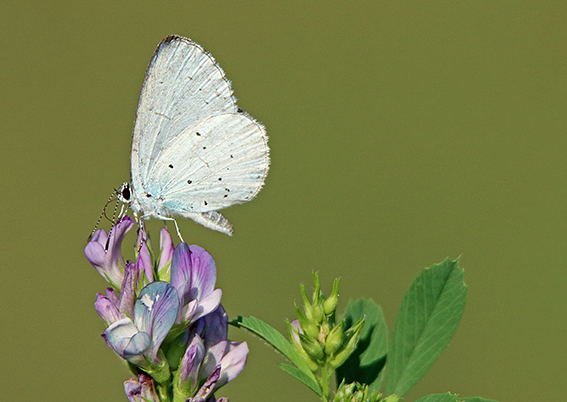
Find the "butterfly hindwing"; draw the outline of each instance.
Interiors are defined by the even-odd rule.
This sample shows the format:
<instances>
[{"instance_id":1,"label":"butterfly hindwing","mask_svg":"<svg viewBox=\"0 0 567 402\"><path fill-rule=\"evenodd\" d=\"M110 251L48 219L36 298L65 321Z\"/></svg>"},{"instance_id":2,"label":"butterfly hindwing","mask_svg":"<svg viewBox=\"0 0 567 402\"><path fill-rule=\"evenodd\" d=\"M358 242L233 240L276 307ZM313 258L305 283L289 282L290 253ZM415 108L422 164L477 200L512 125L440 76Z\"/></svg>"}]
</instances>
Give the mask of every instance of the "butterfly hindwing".
<instances>
[{"instance_id":1,"label":"butterfly hindwing","mask_svg":"<svg viewBox=\"0 0 567 402\"><path fill-rule=\"evenodd\" d=\"M164 195L165 200L164 205L169 211L186 212L203 212L217 210L248 201L254 197L263 185L269 165L267 140L263 126L244 113L235 113L211 116L199 124L184 131L157 159L149 176L149 188L151 192Z\"/></svg>"}]
</instances>

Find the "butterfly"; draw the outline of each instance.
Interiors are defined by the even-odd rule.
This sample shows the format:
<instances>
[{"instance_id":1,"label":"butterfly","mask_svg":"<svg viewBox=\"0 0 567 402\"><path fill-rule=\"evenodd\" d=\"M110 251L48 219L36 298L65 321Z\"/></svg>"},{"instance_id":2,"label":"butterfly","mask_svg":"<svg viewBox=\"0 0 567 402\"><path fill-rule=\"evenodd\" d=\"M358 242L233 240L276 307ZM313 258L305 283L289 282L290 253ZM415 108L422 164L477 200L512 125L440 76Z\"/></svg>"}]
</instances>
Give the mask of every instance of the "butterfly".
<instances>
[{"instance_id":1,"label":"butterfly","mask_svg":"<svg viewBox=\"0 0 567 402\"><path fill-rule=\"evenodd\" d=\"M218 210L249 201L257 195L264 183L269 167L269 149L264 126L238 107L230 83L212 55L191 39L179 36L168 36L160 42L147 69L139 100L133 132L131 155L131 182L122 184L116 191L118 199L129 206L138 222L151 218L173 221L181 238L174 216L189 218L205 227L230 235L234 234L232 224Z\"/></svg>"}]
</instances>

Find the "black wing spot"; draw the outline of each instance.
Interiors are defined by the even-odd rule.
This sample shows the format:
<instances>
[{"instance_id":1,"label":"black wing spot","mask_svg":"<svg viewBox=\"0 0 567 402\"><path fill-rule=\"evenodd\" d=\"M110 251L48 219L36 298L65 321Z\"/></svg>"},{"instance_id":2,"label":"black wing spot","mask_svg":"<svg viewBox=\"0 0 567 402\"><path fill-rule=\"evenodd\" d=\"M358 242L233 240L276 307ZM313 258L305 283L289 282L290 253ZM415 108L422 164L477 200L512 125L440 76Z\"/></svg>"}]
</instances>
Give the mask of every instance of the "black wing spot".
<instances>
[{"instance_id":1,"label":"black wing spot","mask_svg":"<svg viewBox=\"0 0 567 402\"><path fill-rule=\"evenodd\" d=\"M230 158L233 158L233 155L231 153Z\"/></svg>"},{"instance_id":2,"label":"black wing spot","mask_svg":"<svg viewBox=\"0 0 567 402\"><path fill-rule=\"evenodd\" d=\"M147 193L146 192L146 197L149 198L151 197L151 194Z\"/></svg>"},{"instance_id":3,"label":"black wing spot","mask_svg":"<svg viewBox=\"0 0 567 402\"><path fill-rule=\"evenodd\" d=\"M245 111L239 107L237 107L237 113L242 113Z\"/></svg>"},{"instance_id":4,"label":"black wing spot","mask_svg":"<svg viewBox=\"0 0 567 402\"><path fill-rule=\"evenodd\" d=\"M204 205L208 205L207 201L204 201Z\"/></svg>"},{"instance_id":5,"label":"black wing spot","mask_svg":"<svg viewBox=\"0 0 567 402\"><path fill-rule=\"evenodd\" d=\"M224 198L227 198L229 196L226 194L225 193Z\"/></svg>"},{"instance_id":6,"label":"black wing spot","mask_svg":"<svg viewBox=\"0 0 567 402\"><path fill-rule=\"evenodd\" d=\"M198 132L196 132L197 137L198 136L200 136L202 135Z\"/></svg>"},{"instance_id":7,"label":"black wing spot","mask_svg":"<svg viewBox=\"0 0 567 402\"><path fill-rule=\"evenodd\" d=\"M205 148L207 147L202 147L203 150L207 149Z\"/></svg>"},{"instance_id":8,"label":"black wing spot","mask_svg":"<svg viewBox=\"0 0 567 402\"><path fill-rule=\"evenodd\" d=\"M217 179L220 181L222 181L222 178L220 177Z\"/></svg>"},{"instance_id":9,"label":"black wing spot","mask_svg":"<svg viewBox=\"0 0 567 402\"><path fill-rule=\"evenodd\" d=\"M192 180L187 180L188 185L189 184L192 184Z\"/></svg>"},{"instance_id":10,"label":"black wing spot","mask_svg":"<svg viewBox=\"0 0 567 402\"><path fill-rule=\"evenodd\" d=\"M230 189L229 188L225 188L226 193L227 192L230 192Z\"/></svg>"},{"instance_id":11,"label":"black wing spot","mask_svg":"<svg viewBox=\"0 0 567 402\"><path fill-rule=\"evenodd\" d=\"M169 166L169 168L173 169L173 165L171 164L167 165Z\"/></svg>"}]
</instances>

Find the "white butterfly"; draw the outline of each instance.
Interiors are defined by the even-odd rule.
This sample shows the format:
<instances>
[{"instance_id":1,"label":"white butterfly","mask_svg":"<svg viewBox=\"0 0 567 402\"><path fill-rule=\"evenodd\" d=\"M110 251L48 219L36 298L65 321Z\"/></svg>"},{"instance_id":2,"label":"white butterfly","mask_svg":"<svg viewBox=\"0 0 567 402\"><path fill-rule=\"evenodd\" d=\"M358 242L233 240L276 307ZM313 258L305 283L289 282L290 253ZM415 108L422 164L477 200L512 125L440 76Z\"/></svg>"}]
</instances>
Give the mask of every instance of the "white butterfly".
<instances>
[{"instance_id":1,"label":"white butterfly","mask_svg":"<svg viewBox=\"0 0 567 402\"><path fill-rule=\"evenodd\" d=\"M218 210L237 204L250 201L261 189L269 168L269 150L264 126L255 120L236 105L230 83L215 59L198 44L187 38L176 36L169 36L161 41L156 50L147 70L139 101L133 133L131 156L131 183L124 183L118 190L119 199L130 206L137 220L153 218L172 221L176 215L191 219L208 228L232 235L232 225Z\"/></svg>"}]
</instances>

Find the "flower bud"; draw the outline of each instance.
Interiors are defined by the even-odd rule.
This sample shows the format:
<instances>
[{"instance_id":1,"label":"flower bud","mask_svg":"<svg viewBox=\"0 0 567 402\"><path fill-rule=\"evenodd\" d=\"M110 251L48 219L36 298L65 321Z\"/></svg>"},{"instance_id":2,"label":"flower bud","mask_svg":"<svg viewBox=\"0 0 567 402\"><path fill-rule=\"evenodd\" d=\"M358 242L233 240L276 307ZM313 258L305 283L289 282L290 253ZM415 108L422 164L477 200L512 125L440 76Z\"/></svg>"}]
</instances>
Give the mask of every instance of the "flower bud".
<instances>
[{"instance_id":1,"label":"flower bud","mask_svg":"<svg viewBox=\"0 0 567 402\"><path fill-rule=\"evenodd\" d=\"M345 385L344 382L344 377L341 383L337 389L335 393L335 396L333 402L338 402L347 400L351 393L351 389L353 388L354 384L349 384Z\"/></svg>"},{"instance_id":2,"label":"flower bud","mask_svg":"<svg viewBox=\"0 0 567 402\"><path fill-rule=\"evenodd\" d=\"M162 350L159 350L158 353L161 363L159 364L155 364L149 360L149 369L144 368L144 371L152 377L156 382L160 383L169 379L171 374L169 365L167 360L164 355Z\"/></svg>"},{"instance_id":3,"label":"flower bud","mask_svg":"<svg viewBox=\"0 0 567 402\"><path fill-rule=\"evenodd\" d=\"M312 372L316 372L320 366L316 362L312 360L303 348L300 341L299 336L300 333L297 327L298 324L296 320L292 323L286 321L289 337L292 345L295 351L302 359L306 363L308 367Z\"/></svg>"},{"instance_id":4,"label":"flower bud","mask_svg":"<svg viewBox=\"0 0 567 402\"><path fill-rule=\"evenodd\" d=\"M320 325L319 330L318 336L317 338L319 342L323 344L328 335L330 331L330 329L329 324L325 321Z\"/></svg>"},{"instance_id":5,"label":"flower bud","mask_svg":"<svg viewBox=\"0 0 567 402\"><path fill-rule=\"evenodd\" d=\"M310 322L313 318L312 311L312 307L307 297L305 290L305 286L302 284L300 284L300 290L304 304L304 309L305 315Z\"/></svg>"},{"instance_id":6,"label":"flower bud","mask_svg":"<svg viewBox=\"0 0 567 402\"><path fill-rule=\"evenodd\" d=\"M325 341L324 345L325 353L331 356L335 354L343 344L343 332L344 334L343 328L345 321L344 319L331 330Z\"/></svg>"},{"instance_id":7,"label":"flower bud","mask_svg":"<svg viewBox=\"0 0 567 402\"><path fill-rule=\"evenodd\" d=\"M312 338L316 338L317 337L319 333L319 329L316 323L312 322L314 321L308 319L298 307L296 307L296 311L299 323L302 329L305 334Z\"/></svg>"},{"instance_id":8,"label":"flower bud","mask_svg":"<svg viewBox=\"0 0 567 402\"><path fill-rule=\"evenodd\" d=\"M130 379L124 382L124 386L125 392L129 401L134 402L139 401L141 397L144 401L152 402L159 402L160 400L155 388L154 380L149 376L143 373L137 376Z\"/></svg>"},{"instance_id":9,"label":"flower bud","mask_svg":"<svg viewBox=\"0 0 567 402\"><path fill-rule=\"evenodd\" d=\"M321 304L319 303L313 305L313 320L318 323L322 323L324 321L325 317L323 308Z\"/></svg>"},{"instance_id":10,"label":"flower bud","mask_svg":"<svg viewBox=\"0 0 567 402\"><path fill-rule=\"evenodd\" d=\"M345 385L343 380L336 392L333 402L379 402L381 396L378 392L374 391L369 395L368 385L362 384L356 382L349 384Z\"/></svg>"},{"instance_id":11,"label":"flower bud","mask_svg":"<svg viewBox=\"0 0 567 402\"><path fill-rule=\"evenodd\" d=\"M314 272L313 271L314 289L312 301L314 306L315 305L319 304L319 302L321 298L320 283L318 273Z\"/></svg>"},{"instance_id":12,"label":"flower bud","mask_svg":"<svg viewBox=\"0 0 567 402\"><path fill-rule=\"evenodd\" d=\"M304 350L309 356L309 357L315 361L321 361L324 357L324 352L319 342L311 338L306 336L303 334L299 334L300 339Z\"/></svg>"},{"instance_id":13,"label":"flower bud","mask_svg":"<svg viewBox=\"0 0 567 402\"><path fill-rule=\"evenodd\" d=\"M347 359L357 346L358 340L364 324L364 316L352 327L347 330L344 335L344 341L342 341L347 343L343 347L331 360L329 364L333 369L339 366Z\"/></svg>"},{"instance_id":14,"label":"flower bud","mask_svg":"<svg viewBox=\"0 0 567 402\"><path fill-rule=\"evenodd\" d=\"M333 283L333 288L332 293L324 302L323 306L325 314L328 316L334 313L338 303L338 294L339 278L338 279L337 277Z\"/></svg>"}]
</instances>

